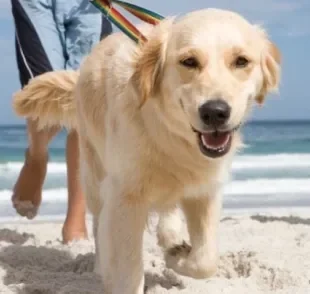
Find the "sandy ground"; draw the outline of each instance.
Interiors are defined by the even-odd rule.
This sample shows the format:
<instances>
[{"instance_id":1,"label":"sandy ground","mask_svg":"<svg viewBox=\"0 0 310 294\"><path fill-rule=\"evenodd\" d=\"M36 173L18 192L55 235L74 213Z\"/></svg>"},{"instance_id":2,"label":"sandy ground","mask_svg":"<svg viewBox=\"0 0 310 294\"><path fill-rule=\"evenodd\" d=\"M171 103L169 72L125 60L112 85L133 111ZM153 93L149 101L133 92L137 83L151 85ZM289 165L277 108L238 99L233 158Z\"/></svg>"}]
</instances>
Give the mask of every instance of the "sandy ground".
<instances>
[{"instance_id":1,"label":"sandy ground","mask_svg":"<svg viewBox=\"0 0 310 294\"><path fill-rule=\"evenodd\" d=\"M270 214L251 215L237 214L223 217L220 228L220 244L221 258L218 273L214 278L207 280L196 280L179 276L172 271L165 268L160 249L157 247L154 229L157 218L152 219L149 230L145 234L145 269L147 294L175 293L202 294L216 294L220 293L235 294L275 293L288 294L310 294L310 219L307 219L307 213L303 216L282 216ZM60 243L61 223L35 222L29 222L0 224L0 293L67 294L71 293L78 294L102 293L101 282L99 277L92 273L94 254L93 240L78 242L65 246Z\"/></svg>"}]
</instances>

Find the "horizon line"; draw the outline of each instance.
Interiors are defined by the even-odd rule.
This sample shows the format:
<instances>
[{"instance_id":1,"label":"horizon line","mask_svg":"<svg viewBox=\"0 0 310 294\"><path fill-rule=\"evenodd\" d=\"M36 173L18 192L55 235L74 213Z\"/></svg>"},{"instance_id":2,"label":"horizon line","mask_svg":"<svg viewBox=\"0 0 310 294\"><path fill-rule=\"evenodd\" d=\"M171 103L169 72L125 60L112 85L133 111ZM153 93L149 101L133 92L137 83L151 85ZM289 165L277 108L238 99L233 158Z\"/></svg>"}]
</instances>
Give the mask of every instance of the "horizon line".
<instances>
[{"instance_id":1,"label":"horizon line","mask_svg":"<svg viewBox=\"0 0 310 294\"><path fill-rule=\"evenodd\" d=\"M303 118L301 119L282 118L280 119L253 119L249 120L244 124L259 123L286 123L290 122L292 123L296 122L299 123L306 122L310 122L310 119ZM26 123L0 123L0 127L22 127L26 126Z\"/></svg>"}]
</instances>

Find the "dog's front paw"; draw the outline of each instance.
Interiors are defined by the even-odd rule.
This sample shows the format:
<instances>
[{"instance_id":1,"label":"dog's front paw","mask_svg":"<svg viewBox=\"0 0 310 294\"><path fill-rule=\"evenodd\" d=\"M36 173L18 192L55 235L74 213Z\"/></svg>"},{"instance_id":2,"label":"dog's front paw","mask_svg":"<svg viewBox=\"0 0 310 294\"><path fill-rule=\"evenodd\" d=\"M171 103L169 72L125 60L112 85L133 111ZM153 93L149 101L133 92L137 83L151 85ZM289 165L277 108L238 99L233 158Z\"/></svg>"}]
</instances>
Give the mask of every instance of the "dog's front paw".
<instances>
[{"instance_id":1,"label":"dog's front paw","mask_svg":"<svg viewBox=\"0 0 310 294\"><path fill-rule=\"evenodd\" d=\"M177 244L181 244L183 240L183 236L182 236L181 232L174 230L167 230L165 231L160 231L157 233L158 243L158 244L162 249L167 250L172 250L176 247L178 247Z\"/></svg>"},{"instance_id":2,"label":"dog's front paw","mask_svg":"<svg viewBox=\"0 0 310 294\"><path fill-rule=\"evenodd\" d=\"M201 256L197 255L198 254L193 254L191 246L184 242L182 244L174 247L166 251L165 258L167 268L169 268L173 270L177 273L181 275L186 276L197 279L203 279L208 278L214 275L217 269L217 262L216 258L208 258L206 254L201 254Z\"/></svg>"},{"instance_id":3,"label":"dog's front paw","mask_svg":"<svg viewBox=\"0 0 310 294\"><path fill-rule=\"evenodd\" d=\"M175 257L179 256L180 257L187 258L189 254L191 251L191 246L184 241L183 242L181 245L176 245L173 247L169 249L168 248L167 254L173 257Z\"/></svg>"}]
</instances>

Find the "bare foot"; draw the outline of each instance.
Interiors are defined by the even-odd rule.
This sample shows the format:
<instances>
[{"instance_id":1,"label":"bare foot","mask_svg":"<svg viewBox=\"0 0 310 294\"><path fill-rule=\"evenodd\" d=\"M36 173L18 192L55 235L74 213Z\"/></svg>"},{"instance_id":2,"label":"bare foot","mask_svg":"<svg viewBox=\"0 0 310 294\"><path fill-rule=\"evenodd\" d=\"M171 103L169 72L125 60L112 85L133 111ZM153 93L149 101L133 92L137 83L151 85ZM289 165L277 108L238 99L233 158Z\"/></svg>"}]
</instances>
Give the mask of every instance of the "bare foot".
<instances>
[{"instance_id":1,"label":"bare foot","mask_svg":"<svg viewBox=\"0 0 310 294\"><path fill-rule=\"evenodd\" d=\"M81 221L73 218L70 220L67 216L67 218L63 226L62 233L63 239L63 243L66 244L72 242L72 241L83 240L88 238L86 225L84 220Z\"/></svg>"},{"instance_id":2,"label":"bare foot","mask_svg":"<svg viewBox=\"0 0 310 294\"><path fill-rule=\"evenodd\" d=\"M33 219L36 215L39 207L41 203L42 189L44 181L46 175L47 167L48 156L47 155L36 158L31 156L28 150L25 153L25 162L18 179L13 189L12 203L18 214L26 217L29 219Z\"/></svg>"}]
</instances>

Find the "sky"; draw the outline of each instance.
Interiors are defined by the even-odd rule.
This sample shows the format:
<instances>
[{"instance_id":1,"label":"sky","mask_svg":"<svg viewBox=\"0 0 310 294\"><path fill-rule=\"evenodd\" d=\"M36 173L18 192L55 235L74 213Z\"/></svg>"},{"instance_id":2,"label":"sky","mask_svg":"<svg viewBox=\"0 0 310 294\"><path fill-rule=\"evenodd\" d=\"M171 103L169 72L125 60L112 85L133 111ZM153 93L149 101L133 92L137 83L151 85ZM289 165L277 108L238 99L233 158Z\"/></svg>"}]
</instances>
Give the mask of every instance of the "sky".
<instances>
[{"instance_id":1,"label":"sky","mask_svg":"<svg viewBox=\"0 0 310 294\"><path fill-rule=\"evenodd\" d=\"M267 31L271 39L281 51L283 60L282 67L282 76L278 95L269 95L264 106L255 108L252 119L261 120L310 119L310 90L306 87L310 85L310 60L309 56L310 48L310 0L164 0L126 0L133 3L157 12L165 16L178 15L195 10L209 7L233 10L241 14L251 22L261 24ZM14 37L14 29L11 11L11 0L0 0L0 87L1 91L0 106L0 124L17 124L24 123L23 119L17 118L12 109L12 94L20 88L15 56Z\"/></svg>"}]
</instances>

